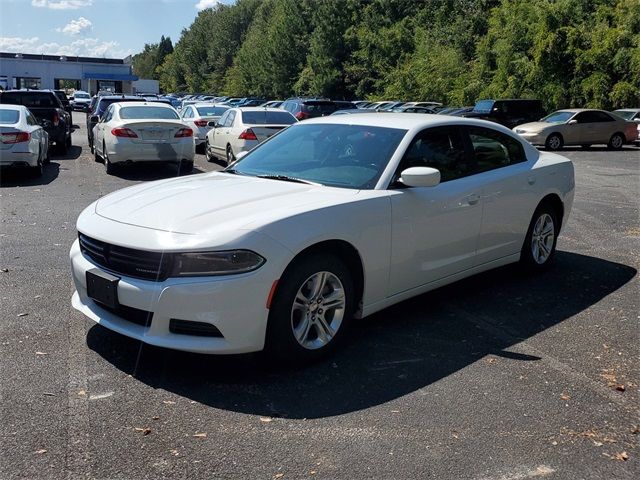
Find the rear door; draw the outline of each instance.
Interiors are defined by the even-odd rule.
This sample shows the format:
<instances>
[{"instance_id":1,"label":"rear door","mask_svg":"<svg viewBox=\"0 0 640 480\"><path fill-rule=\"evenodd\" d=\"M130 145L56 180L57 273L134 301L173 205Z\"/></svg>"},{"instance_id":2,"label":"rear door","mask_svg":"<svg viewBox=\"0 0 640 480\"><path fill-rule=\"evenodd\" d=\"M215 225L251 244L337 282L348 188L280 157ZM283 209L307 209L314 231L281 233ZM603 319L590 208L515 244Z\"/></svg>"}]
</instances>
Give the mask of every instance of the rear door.
<instances>
[{"instance_id":1,"label":"rear door","mask_svg":"<svg viewBox=\"0 0 640 480\"><path fill-rule=\"evenodd\" d=\"M482 225L478 238L476 265L484 264L520 252L533 210L538 197L535 191L535 185L538 179L536 173L532 171L534 159L528 160L522 145L518 140L506 134L489 128L468 126L463 129L464 138L471 153L473 162L472 166L473 176L482 188Z\"/></svg>"},{"instance_id":2,"label":"rear door","mask_svg":"<svg viewBox=\"0 0 640 480\"><path fill-rule=\"evenodd\" d=\"M227 123L230 115L232 111L228 109L221 117L218 121L218 126L215 127L211 133L211 140L210 144L215 154L219 156L225 154L226 148L226 144L225 139L226 137L224 132L228 129Z\"/></svg>"}]
</instances>

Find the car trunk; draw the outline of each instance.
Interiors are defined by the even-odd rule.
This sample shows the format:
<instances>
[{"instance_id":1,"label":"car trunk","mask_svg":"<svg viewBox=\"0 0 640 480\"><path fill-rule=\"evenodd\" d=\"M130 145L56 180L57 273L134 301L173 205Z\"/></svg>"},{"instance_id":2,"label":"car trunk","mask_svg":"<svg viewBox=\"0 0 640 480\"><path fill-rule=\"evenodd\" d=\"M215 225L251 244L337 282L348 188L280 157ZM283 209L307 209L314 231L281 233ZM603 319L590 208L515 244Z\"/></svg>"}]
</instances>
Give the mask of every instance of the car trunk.
<instances>
[{"instance_id":1,"label":"car trunk","mask_svg":"<svg viewBox=\"0 0 640 480\"><path fill-rule=\"evenodd\" d=\"M131 121L121 125L117 128L127 128L136 133L137 138L129 138L133 143L174 143L180 141L183 137L175 137L176 133L181 129L188 128L182 123L178 121L148 120L142 120L138 121Z\"/></svg>"},{"instance_id":2,"label":"car trunk","mask_svg":"<svg viewBox=\"0 0 640 480\"><path fill-rule=\"evenodd\" d=\"M256 136L258 141L262 142L281 130L287 127L289 125L246 125L253 131Z\"/></svg>"}]
</instances>

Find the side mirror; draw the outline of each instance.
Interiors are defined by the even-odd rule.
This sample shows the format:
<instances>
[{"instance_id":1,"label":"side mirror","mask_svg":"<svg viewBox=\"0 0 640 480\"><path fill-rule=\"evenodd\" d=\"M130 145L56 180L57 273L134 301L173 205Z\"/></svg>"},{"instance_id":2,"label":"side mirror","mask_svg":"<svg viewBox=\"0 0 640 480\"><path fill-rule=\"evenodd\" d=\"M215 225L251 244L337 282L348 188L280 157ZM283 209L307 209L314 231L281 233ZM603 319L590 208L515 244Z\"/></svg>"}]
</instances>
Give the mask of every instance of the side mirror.
<instances>
[{"instance_id":1,"label":"side mirror","mask_svg":"<svg viewBox=\"0 0 640 480\"><path fill-rule=\"evenodd\" d=\"M207 125L209 127L215 128L217 126L217 122L215 121L209 121Z\"/></svg>"},{"instance_id":2,"label":"side mirror","mask_svg":"<svg viewBox=\"0 0 640 480\"><path fill-rule=\"evenodd\" d=\"M38 123L44 128L46 129L51 127L52 126L52 122L48 120L44 119L41 119Z\"/></svg>"},{"instance_id":3,"label":"side mirror","mask_svg":"<svg viewBox=\"0 0 640 480\"><path fill-rule=\"evenodd\" d=\"M100 117L97 115L91 115L89 119L90 123L96 123L96 124L100 122Z\"/></svg>"},{"instance_id":4,"label":"side mirror","mask_svg":"<svg viewBox=\"0 0 640 480\"><path fill-rule=\"evenodd\" d=\"M403 184L409 187L431 187L436 186L440 183L441 177L439 170L429 167L412 167L402 171L400 180Z\"/></svg>"},{"instance_id":5,"label":"side mirror","mask_svg":"<svg viewBox=\"0 0 640 480\"><path fill-rule=\"evenodd\" d=\"M248 152L244 151L242 151L235 155L236 159L237 162L247 155Z\"/></svg>"},{"instance_id":6,"label":"side mirror","mask_svg":"<svg viewBox=\"0 0 640 480\"><path fill-rule=\"evenodd\" d=\"M574 119L571 120L566 124L570 125L574 125L578 123L578 121Z\"/></svg>"}]
</instances>

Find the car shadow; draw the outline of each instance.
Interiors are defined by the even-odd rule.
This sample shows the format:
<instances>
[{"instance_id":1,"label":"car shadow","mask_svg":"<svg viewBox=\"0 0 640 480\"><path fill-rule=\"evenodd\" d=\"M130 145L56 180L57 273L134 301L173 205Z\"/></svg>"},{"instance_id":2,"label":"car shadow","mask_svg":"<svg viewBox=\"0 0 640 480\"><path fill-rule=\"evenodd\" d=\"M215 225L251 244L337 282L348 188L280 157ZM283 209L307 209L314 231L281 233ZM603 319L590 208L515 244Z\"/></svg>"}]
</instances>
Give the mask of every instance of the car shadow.
<instances>
[{"instance_id":1,"label":"car shadow","mask_svg":"<svg viewBox=\"0 0 640 480\"><path fill-rule=\"evenodd\" d=\"M59 175L60 165L55 162L51 162L44 166L43 176L39 177L31 177L29 172L25 169L21 168L4 168L0 170L0 187L19 187L43 185L51 184Z\"/></svg>"},{"instance_id":2,"label":"car shadow","mask_svg":"<svg viewBox=\"0 0 640 480\"><path fill-rule=\"evenodd\" d=\"M113 175L126 180L139 181L149 181L175 177L191 175L206 172L195 166L191 172L180 173L177 164L165 163L138 162L140 163L132 163L128 165L121 165L116 168Z\"/></svg>"},{"instance_id":3,"label":"car shadow","mask_svg":"<svg viewBox=\"0 0 640 480\"><path fill-rule=\"evenodd\" d=\"M585 310L630 281L638 273L632 267L589 256L559 251L554 266L542 274L531 276L521 274L516 267L505 267L470 278L401 303L356 323L347 343L327 360L305 367L271 368L261 355L211 356L186 353L147 346L95 324L87 333L87 346L122 371L155 388L160 388L211 407L250 414L291 418L319 418L353 412L390 401L439 381L491 354L521 361L540 361L538 357L507 351L513 346Z\"/></svg>"},{"instance_id":4,"label":"car shadow","mask_svg":"<svg viewBox=\"0 0 640 480\"><path fill-rule=\"evenodd\" d=\"M72 145L65 154L61 153L57 146L55 147L50 147L51 149L50 155L57 160L76 160L81 156L82 152L82 147L78 145Z\"/></svg>"}]
</instances>

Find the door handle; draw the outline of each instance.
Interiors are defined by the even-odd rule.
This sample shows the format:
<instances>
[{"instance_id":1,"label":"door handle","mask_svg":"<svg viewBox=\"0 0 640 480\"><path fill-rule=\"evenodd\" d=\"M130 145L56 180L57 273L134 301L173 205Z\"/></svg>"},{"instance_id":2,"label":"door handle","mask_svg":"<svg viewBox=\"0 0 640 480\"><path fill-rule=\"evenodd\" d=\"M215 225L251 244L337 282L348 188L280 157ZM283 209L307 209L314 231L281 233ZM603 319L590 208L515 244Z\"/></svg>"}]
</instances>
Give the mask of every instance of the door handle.
<instances>
[{"instance_id":1,"label":"door handle","mask_svg":"<svg viewBox=\"0 0 640 480\"><path fill-rule=\"evenodd\" d=\"M472 194L468 196L465 199L469 205L474 205L478 203L480 199L480 196L477 194Z\"/></svg>"}]
</instances>

